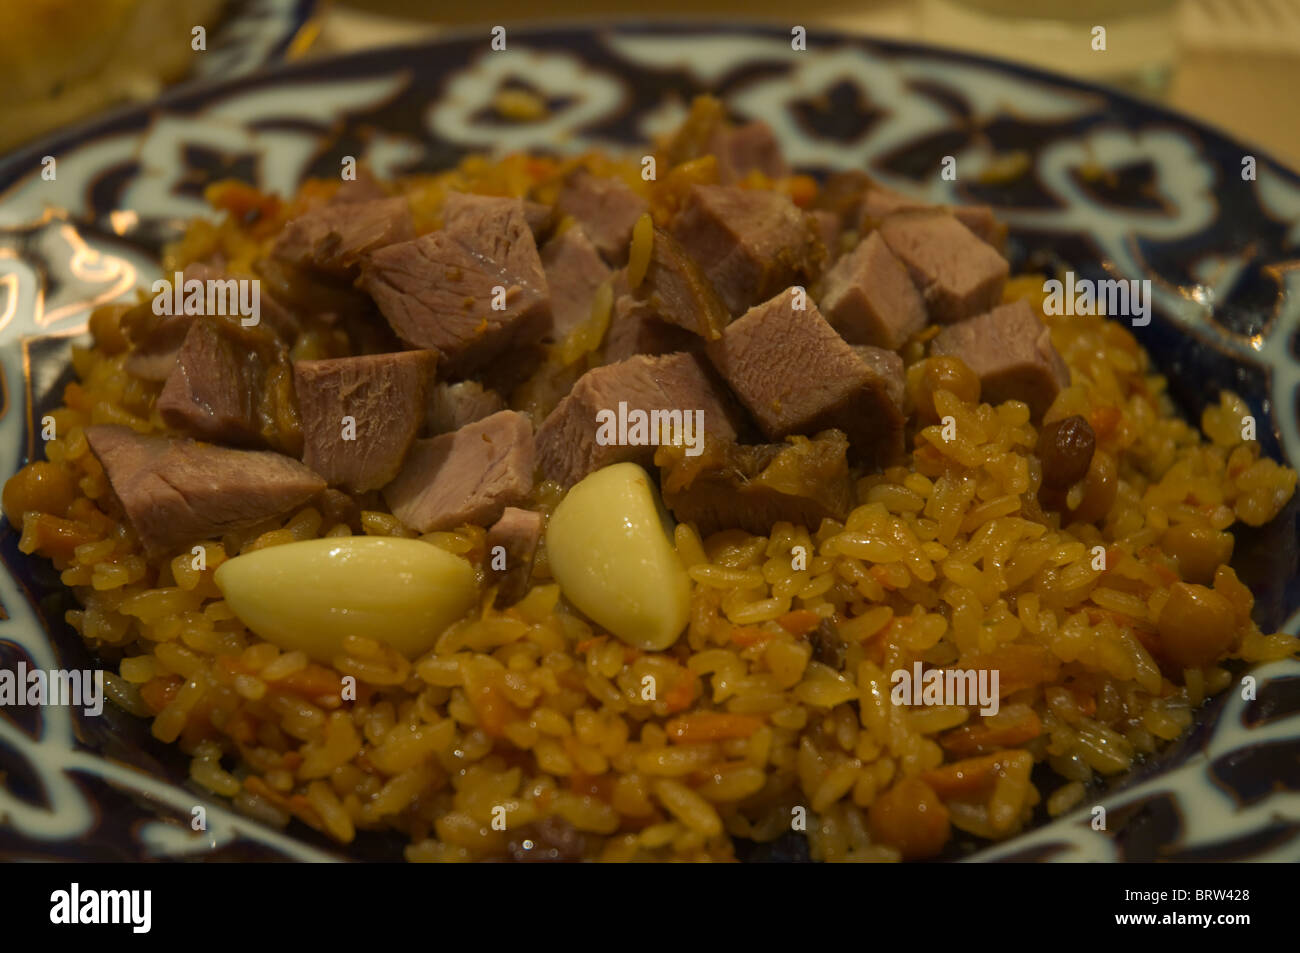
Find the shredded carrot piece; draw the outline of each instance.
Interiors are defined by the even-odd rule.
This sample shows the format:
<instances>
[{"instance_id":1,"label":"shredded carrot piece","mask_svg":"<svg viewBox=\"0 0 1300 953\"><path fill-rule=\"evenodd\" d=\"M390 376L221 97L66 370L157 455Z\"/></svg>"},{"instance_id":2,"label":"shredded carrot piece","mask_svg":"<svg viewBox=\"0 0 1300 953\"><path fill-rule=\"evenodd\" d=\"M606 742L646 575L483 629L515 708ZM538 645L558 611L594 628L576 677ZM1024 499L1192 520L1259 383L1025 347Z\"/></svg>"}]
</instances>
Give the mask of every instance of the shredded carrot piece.
<instances>
[{"instance_id":1,"label":"shredded carrot piece","mask_svg":"<svg viewBox=\"0 0 1300 953\"><path fill-rule=\"evenodd\" d=\"M669 740L676 743L689 744L749 737L762 725L761 719L748 715L719 712L698 712L672 719L666 727Z\"/></svg>"},{"instance_id":2,"label":"shredded carrot piece","mask_svg":"<svg viewBox=\"0 0 1300 953\"><path fill-rule=\"evenodd\" d=\"M1097 440L1102 441L1110 437L1114 432L1122 418L1122 411L1118 408L1111 406L1102 406L1092 410L1089 416L1089 423Z\"/></svg>"},{"instance_id":3,"label":"shredded carrot piece","mask_svg":"<svg viewBox=\"0 0 1300 953\"><path fill-rule=\"evenodd\" d=\"M730 640L743 647L749 647L760 644L773 638L773 634L753 626L736 626L731 633Z\"/></svg>"},{"instance_id":4,"label":"shredded carrot piece","mask_svg":"<svg viewBox=\"0 0 1300 953\"><path fill-rule=\"evenodd\" d=\"M811 610L803 609L790 611L776 620L778 624L787 631L797 636L802 636L816 628L820 621L820 616Z\"/></svg>"},{"instance_id":5,"label":"shredded carrot piece","mask_svg":"<svg viewBox=\"0 0 1300 953\"><path fill-rule=\"evenodd\" d=\"M960 760L922 773L921 777L943 799L975 797L985 792L995 779L1001 768L1001 761L1006 752L996 752L986 755Z\"/></svg>"},{"instance_id":6,"label":"shredded carrot piece","mask_svg":"<svg viewBox=\"0 0 1300 953\"><path fill-rule=\"evenodd\" d=\"M995 728L984 724L965 725L948 732L939 739L942 747L955 756L965 758L1023 744L1042 734L1042 722L1035 712L1028 710L1025 716L1012 723Z\"/></svg>"}]
</instances>

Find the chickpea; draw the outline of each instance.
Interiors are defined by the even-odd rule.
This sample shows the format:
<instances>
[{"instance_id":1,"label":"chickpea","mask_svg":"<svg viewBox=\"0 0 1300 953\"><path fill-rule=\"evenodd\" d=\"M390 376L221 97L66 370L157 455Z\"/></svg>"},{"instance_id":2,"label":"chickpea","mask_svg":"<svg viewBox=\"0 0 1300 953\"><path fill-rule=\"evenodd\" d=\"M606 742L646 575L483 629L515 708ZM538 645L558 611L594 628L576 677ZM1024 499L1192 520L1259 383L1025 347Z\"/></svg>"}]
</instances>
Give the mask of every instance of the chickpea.
<instances>
[{"instance_id":1,"label":"chickpea","mask_svg":"<svg viewBox=\"0 0 1300 953\"><path fill-rule=\"evenodd\" d=\"M89 329L96 346L108 355L115 355L123 352L130 346L121 326L121 318L131 306L118 303L102 305L92 312L89 319Z\"/></svg>"},{"instance_id":2,"label":"chickpea","mask_svg":"<svg viewBox=\"0 0 1300 953\"><path fill-rule=\"evenodd\" d=\"M948 840L951 832L948 810L931 786L916 777L902 780L875 798L868 811L868 826L873 840L897 848L905 861L933 857L940 852Z\"/></svg>"},{"instance_id":3,"label":"chickpea","mask_svg":"<svg viewBox=\"0 0 1300 953\"><path fill-rule=\"evenodd\" d=\"M77 490L75 481L59 465L45 461L36 461L19 470L5 485L0 500L5 515L15 528L21 528L23 513L37 511L60 517L64 516L75 498Z\"/></svg>"},{"instance_id":4,"label":"chickpea","mask_svg":"<svg viewBox=\"0 0 1300 953\"><path fill-rule=\"evenodd\" d=\"M1233 551L1234 541L1230 533L1217 530L1208 525L1184 523L1171 526L1162 537L1163 548L1173 556L1184 579L1191 582L1208 584L1212 582L1218 567L1229 562Z\"/></svg>"},{"instance_id":5,"label":"chickpea","mask_svg":"<svg viewBox=\"0 0 1300 953\"><path fill-rule=\"evenodd\" d=\"M1202 585L1181 582L1174 585L1157 621L1157 626L1162 652L1167 659L1181 668L1202 668L1214 662L1233 646L1237 631L1237 624L1233 606L1224 596Z\"/></svg>"},{"instance_id":6,"label":"chickpea","mask_svg":"<svg viewBox=\"0 0 1300 953\"><path fill-rule=\"evenodd\" d=\"M921 418L930 422L937 421L939 416L934 403L934 393L940 389L948 390L961 400L970 403L978 403L980 396L980 380L962 360L952 356L940 356L927 358L909 368L907 376L907 389L913 405Z\"/></svg>"}]
</instances>

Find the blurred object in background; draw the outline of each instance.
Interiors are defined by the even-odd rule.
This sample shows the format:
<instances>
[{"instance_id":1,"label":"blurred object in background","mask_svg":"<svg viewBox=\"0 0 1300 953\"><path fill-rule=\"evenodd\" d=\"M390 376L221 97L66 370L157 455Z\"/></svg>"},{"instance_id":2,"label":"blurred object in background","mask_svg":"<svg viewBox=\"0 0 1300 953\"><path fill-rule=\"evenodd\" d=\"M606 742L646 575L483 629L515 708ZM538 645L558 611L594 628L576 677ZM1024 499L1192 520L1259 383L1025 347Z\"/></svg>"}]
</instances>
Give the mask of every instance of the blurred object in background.
<instances>
[{"instance_id":1,"label":"blurred object in background","mask_svg":"<svg viewBox=\"0 0 1300 953\"><path fill-rule=\"evenodd\" d=\"M1177 0L920 0L919 38L924 41L1023 62L1152 96L1164 93L1177 55Z\"/></svg>"},{"instance_id":2,"label":"blurred object in background","mask_svg":"<svg viewBox=\"0 0 1300 953\"><path fill-rule=\"evenodd\" d=\"M309 18L314 2L304 0L2 0L0 10L0 152L127 101L144 101L155 98L166 84L194 76L228 77L248 71L310 39ZM204 51L193 49L194 27L204 27Z\"/></svg>"}]
</instances>

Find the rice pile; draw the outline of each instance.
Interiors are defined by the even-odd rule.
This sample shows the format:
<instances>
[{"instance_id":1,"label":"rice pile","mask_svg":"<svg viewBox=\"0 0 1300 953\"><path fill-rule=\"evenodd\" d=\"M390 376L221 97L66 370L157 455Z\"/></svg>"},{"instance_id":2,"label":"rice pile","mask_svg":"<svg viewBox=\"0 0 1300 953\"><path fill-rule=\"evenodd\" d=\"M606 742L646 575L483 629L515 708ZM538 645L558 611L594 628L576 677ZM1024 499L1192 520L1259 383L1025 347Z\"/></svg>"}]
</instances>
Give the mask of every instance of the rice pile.
<instances>
[{"instance_id":1,"label":"rice pile","mask_svg":"<svg viewBox=\"0 0 1300 953\"><path fill-rule=\"evenodd\" d=\"M363 830L400 830L409 861L459 861L527 855L606 860L732 860L732 836L767 841L803 826L815 860L891 861L935 855L955 829L995 840L1020 831L1042 801L1053 816L1083 804L1093 781L1117 774L1187 729L1204 698L1229 686L1229 660L1264 661L1295 653L1293 637L1261 633L1250 620L1252 596L1223 562L1234 521L1260 526L1290 499L1297 477L1240 439L1244 404L1228 393L1202 416L1201 432L1179 419L1131 332L1102 318L1043 316L1074 377L1047 417L1085 416L1097 434L1098 476L1069 502L1086 519L1064 528L1037 507L1037 434L1024 404L982 405L944 389L917 396L957 422L957 439L944 441L939 424L917 427L911 463L858 481L858 504L844 525L827 521L814 533L782 523L766 538L729 530L702 541L689 525L677 526L676 546L694 584L689 632L667 653L642 653L595 629L562 601L541 553L530 595L506 612L486 607L443 633L433 651L412 663L375 642L353 637L330 668L256 638L231 615L212 578L228 554L352 530L314 507L206 547L207 569L197 572L188 553L161 565L149 563L118 513L82 430L90 423L123 423L143 432L165 429L152 405L158 389L126 375L116 308L92 318L96 347L72 351L79 382L69 385L46 456L58 473L9 485L4 508L23 523L22 550L51 558L83 607L67 619L116 672L106 678L112 701L152 722L153 735L192 754L192 779L253 817L281 826L295 818L346 845ZM1204 667L1162 672L1156 622L1175 582L1198 575L1232 606L1222 657ZM974 707L903 708L890 703L890 674L914 663L1000 671L1000 713L982 718ZM267 240L296 207L231 186L215 196L227 208L263 202L266 215L254 226L196 224L163 264L165 272L216 249L247 273ZM447 187L517 195L561 169L554 161L515 157L497 165L473 159L451 174L404 182L423 230L432 226ZM423 537L484 567L484 531L471 527ZM414 535L366 496L362 527L370 535ZM684 176L708 174L696 168L654 186L657 219L672 207ZM1012 280L1005 295L1041 303L1041 278ZM1045 761L1058 779L1041 791L1029 773ZM299 340L294 357L319 356L321 343ZM358 680L356 701L341 699L343 675ZM559 492L543 484L538 504L549 513ZM774 183L807 201L806 181ZM642 697L647 675L660 687L653 701ZM1096 545L1105 548L1105 571L1094 569ZM903 355L912 364L923 354L917 341Z\"/></svg>"}]
</instances>

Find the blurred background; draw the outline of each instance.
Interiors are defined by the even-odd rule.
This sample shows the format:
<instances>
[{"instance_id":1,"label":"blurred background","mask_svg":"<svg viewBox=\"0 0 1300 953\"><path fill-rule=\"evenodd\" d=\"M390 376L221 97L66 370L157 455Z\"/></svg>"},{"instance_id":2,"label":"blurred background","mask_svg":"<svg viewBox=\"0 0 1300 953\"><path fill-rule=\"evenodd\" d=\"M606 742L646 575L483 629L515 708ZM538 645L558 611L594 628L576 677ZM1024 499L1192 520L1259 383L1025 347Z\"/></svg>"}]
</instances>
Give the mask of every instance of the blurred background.
<instances>
[{"instance_id":1,"label":"blurred background","mask_svg":"<svg viewBox=\"0 0 1300 953\"><path fill-rule=\"evenodd\" d=\"M394 43L416 42L448 30L503 24L508 27L546 21L591 21L614 17L694 18L729 21L745 18L816 28L835 28L973 50L986 55L1017 60L1127 89L1219 126L1300 168L1300 0L799 0L637 0L476 0L472 3L443 0L99 0L0 0L0 151L124 100L148 100L168 82L193 79L197 55L187 47L189 23L213 23L211 42L243 48L244 58L225 75L283 57L319 56ZM1094 52L1086 40L1095 26L1105 26L1105 52Z\"/></svg>"}]
</instances>

